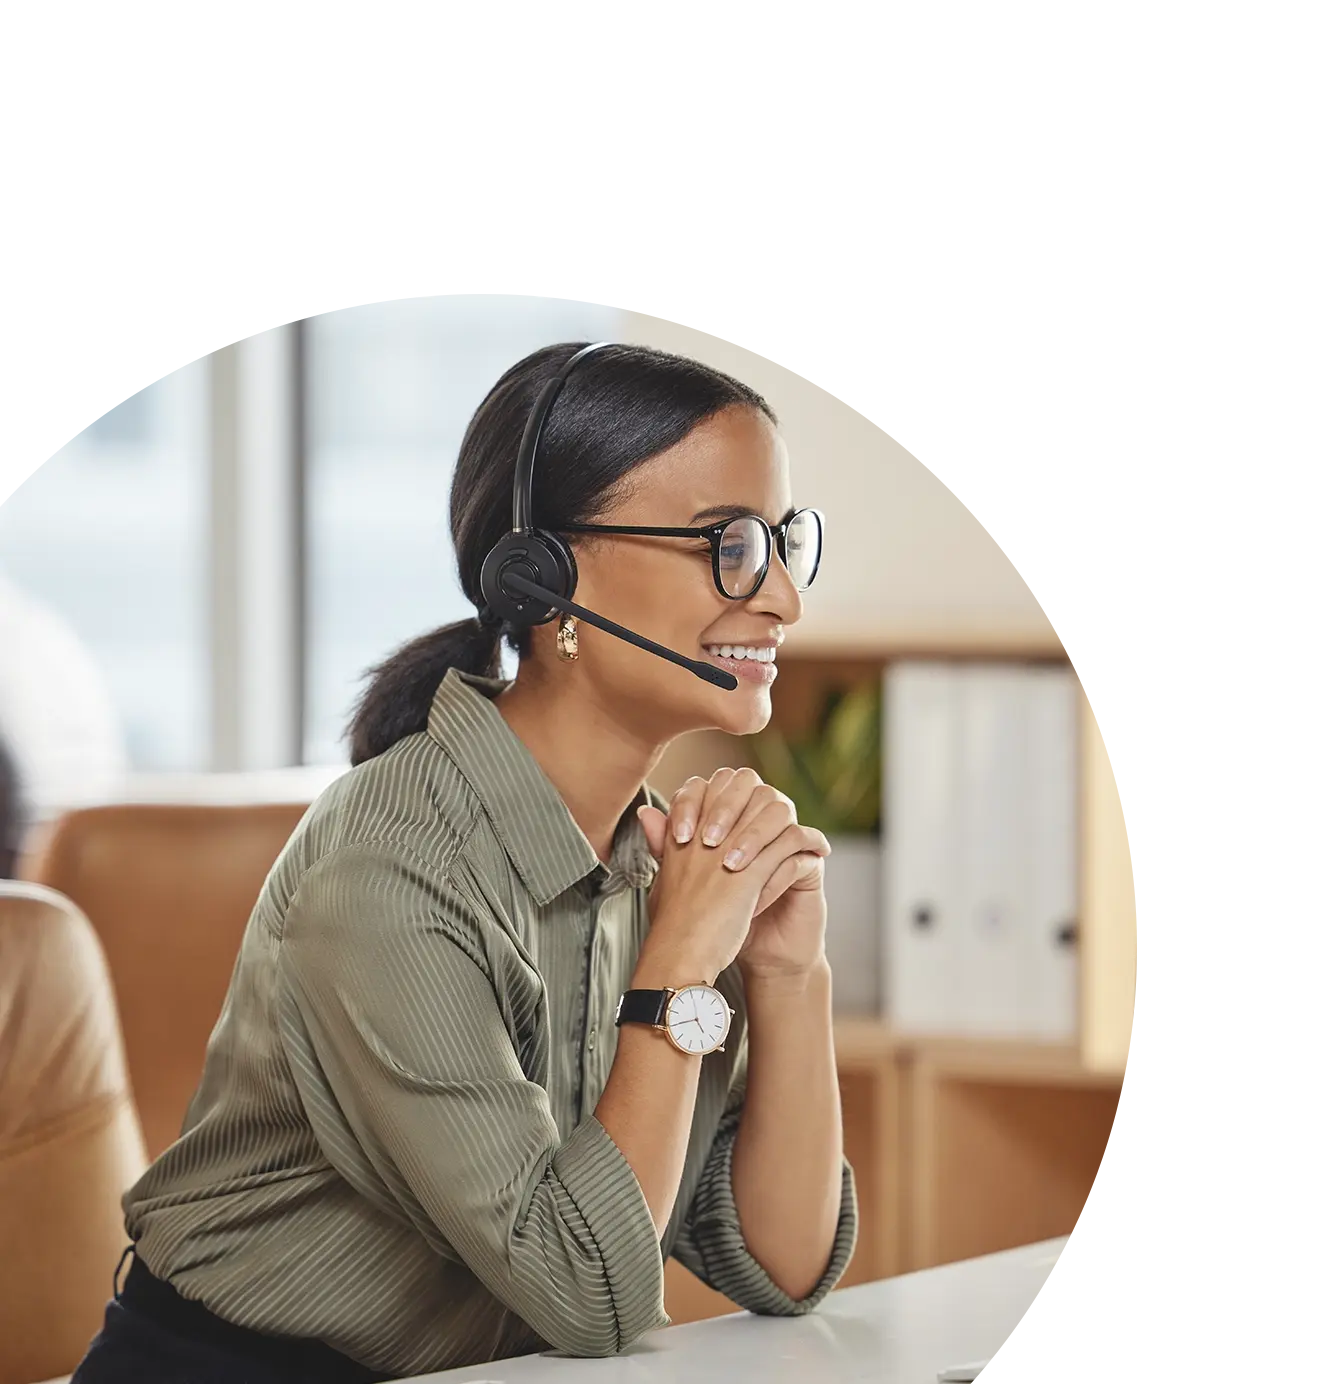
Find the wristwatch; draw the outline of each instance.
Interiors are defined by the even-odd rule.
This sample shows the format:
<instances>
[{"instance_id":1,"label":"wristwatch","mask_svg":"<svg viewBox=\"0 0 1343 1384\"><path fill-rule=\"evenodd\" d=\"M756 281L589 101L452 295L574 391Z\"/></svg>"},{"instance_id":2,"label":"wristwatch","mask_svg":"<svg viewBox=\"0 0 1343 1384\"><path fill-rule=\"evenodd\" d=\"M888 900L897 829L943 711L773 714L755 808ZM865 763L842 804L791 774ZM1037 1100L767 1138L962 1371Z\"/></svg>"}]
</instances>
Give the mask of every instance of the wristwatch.
<instances>
[{"instance_id":1,"label":"wristwatch","mask_svg":"<svg viewBox=\"0 0 1343 1384\"><path fill-rule=\"evenodd\" d=\"M699 1055L722 1050L734 1012L718 990L706 983L695 983L676 989L632 989L623 993L617 1006L615 1024L644 1023L663 1033L678 1050L691 1055Z\"/></svg>"}]
</instances>

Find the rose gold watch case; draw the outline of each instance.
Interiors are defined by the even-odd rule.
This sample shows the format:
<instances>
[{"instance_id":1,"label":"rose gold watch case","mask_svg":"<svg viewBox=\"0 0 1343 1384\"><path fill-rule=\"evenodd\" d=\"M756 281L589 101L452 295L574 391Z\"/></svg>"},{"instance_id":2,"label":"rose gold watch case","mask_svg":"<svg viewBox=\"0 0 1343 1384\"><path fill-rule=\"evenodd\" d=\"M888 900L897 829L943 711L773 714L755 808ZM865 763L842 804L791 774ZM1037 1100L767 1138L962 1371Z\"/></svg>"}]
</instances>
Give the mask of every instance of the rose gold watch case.
<instances>
[{"instance_id":1,"label":"rose gold watch case","mask_svg":"<svg viewBox=\"0 0 1343 1384\"><path fill-rule=\"evenodd\" d=\"M706 1056L711 1053L722 1051L736 1011L727 1002L725 996L712 985L707 982L694 982L678 988L665 987L668 998L663 1010L664 1015L669 1011L672 1004L680 994L692 989L711 989L721 1000L728 1016L722 1037L715 1047L698 1051L692 1051L681 1046L673 1036L668 1025L664 1024L651 1025L655 1030L661 1032L667 1040L678 1052L693 1056Z\"/></svg>"}]
</instances>

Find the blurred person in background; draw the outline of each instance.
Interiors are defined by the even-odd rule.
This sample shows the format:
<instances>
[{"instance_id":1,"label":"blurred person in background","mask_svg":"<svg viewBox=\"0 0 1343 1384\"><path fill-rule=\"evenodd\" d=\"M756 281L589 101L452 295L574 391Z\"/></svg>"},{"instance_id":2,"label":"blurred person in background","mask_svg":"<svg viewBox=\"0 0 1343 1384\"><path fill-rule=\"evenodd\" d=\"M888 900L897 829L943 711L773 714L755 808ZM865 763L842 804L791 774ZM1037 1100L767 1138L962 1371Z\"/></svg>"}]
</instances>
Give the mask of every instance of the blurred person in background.
<instances>
[{"instance_id":1,"label":"blurred person in background","mask_svg":"<svg viewBox=\"0 0 1343 1384\"><path fill-rule=\"evenodd\" d=\"M738 678L732 688L712 684L581 621L514 626L487 605L480 583L485 557L511 528L516 463L525 426L544 387L580 348L573 342L541 349L509 368L473 414L454 473L449 514L462 587L479 614L412 640L374 671L351 726L353 768L319 796L274 865L251 919L182 1134L124 1197L131 1263L74 1383L165 1379L381 1381L541 1350L608 1356L665 1324L663 1265L670 1254L743 1308L769 1316L808 1313L830 1290L851 1259L858 1221L851 1168L843 1158L822 883L829 843L751 770L721 770L662 801L645 782L671 740L702 727L749 734L768 723L774 656L820 563L821 516L792 506L786 452L768 403L740 382L696 361L640 347L610 344L584 357L564 382L545 427L535 475L536 524L574 539L578 603ZM516 678L498 677L504 638L519 656Z\"/></svg>"},{"instance_id":2,"label":"blurred person in background","mask_svg":"<svg viewBox=\"0 0 1343 1384\"><path fill-rule=\"evenodd\" d=\"M62 616L21 589L0 572L0 734L8 744L34 822L47 821L68 810L108 800L115 795L127 772L127 757L119 718L98 664Z\"/></svg>"},{"instance_id":3,"label":"blurred person in background","mask_svg":"<svg viewBox=\"0 0 1343 1384\"><path fill-rule=\"evenodd\" d=\"M26 828L26 816L15 762L4 741L0 738L0 879L16 878L18 859Z\"/></svg>"}]
</instances>

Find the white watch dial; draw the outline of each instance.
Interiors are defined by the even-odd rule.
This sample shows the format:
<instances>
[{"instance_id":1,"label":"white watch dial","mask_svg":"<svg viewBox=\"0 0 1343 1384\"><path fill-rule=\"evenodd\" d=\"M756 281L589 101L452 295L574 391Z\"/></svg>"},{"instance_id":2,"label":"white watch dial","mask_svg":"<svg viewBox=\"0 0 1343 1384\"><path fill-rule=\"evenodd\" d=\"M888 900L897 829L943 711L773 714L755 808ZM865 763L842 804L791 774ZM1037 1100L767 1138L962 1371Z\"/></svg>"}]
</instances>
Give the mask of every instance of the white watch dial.
<instances>
[{"instance_id":1,"label":"white watch dial","mask_svg":"<svg viewBox=\"0 0 1343 1384\"><path fill-rule=\"evenodd\" d=\"M718 1048L728 1029L729 1014L726 1002L718 991L706 985L694 985L679 991L669 1003L665 1018L666 1027L674 1043L687 1053L703 1053Z\"/></svg>"}]
</instances>

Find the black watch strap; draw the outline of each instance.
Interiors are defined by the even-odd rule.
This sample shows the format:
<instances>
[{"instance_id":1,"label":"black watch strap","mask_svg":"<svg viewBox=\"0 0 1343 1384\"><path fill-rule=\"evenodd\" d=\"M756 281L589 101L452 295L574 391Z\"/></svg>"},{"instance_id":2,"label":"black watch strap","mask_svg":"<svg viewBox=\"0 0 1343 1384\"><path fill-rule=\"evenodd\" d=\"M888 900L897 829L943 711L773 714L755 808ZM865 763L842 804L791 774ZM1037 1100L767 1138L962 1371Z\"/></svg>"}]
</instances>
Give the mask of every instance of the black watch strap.
<instances>
[{"instance_id":1,"label":"black watch strap","mask_svg":"<svg viewBox=\"0 0 1343 1384\"><path fill-rule=\"evenodd\" d=\"M632 1022L654 1025L663 1024L667 1003L674 992L666 989L631 989L623 993L618 1002L615 1019L616 1025Z\"/></svg>"}]
</instances>

